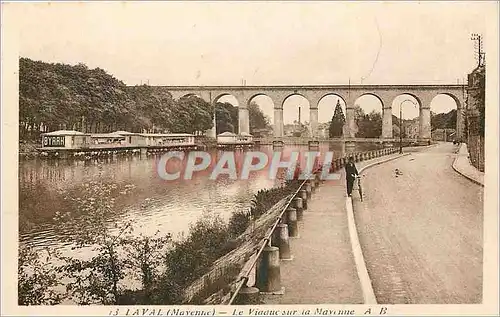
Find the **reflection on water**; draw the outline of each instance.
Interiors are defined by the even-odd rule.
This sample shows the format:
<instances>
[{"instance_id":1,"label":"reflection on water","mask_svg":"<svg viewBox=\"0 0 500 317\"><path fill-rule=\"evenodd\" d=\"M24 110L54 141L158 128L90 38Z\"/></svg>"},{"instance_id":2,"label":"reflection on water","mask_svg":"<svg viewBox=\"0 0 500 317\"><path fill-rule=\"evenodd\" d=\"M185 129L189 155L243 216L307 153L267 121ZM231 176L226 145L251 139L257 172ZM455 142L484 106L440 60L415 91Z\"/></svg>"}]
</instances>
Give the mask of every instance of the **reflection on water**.
<instances>
[{"instance_id":1,"label":"reflection on water","mask_svg":"<svg viewBox=\"0 0 500 317\"><path fill-rule=\"evenodd\" d=\"M145 157L135 156L104 159L98 161L46 160L33 160L21 162L19 168L19 242L39 247L51 246L56 247L64 245L63 241L78 233L78 227L69 227L54 220L56 213L69 213L78 219L78 205L69 201L68 197L78 198L82 194L81 187L92 179L121 186L134 184L134 189L127 195L117 195L112 198L116 198L117 212L108 215L110 223L133 221L135 234L153 234L158 230L163 234L171 233L174 237L181 232L189 230L189 225L206 214L218 214L224 219L228 219L232 213L249 207L251 197L260 189L273 187L282 182L282 176L275 180L268 179L268 170L251 173L249 180L231 180L226 177L221 177L214 181L209 179L209 172L198 172L192 180L165 181L157 175L157 162L161 156L151 156ZM292 150L307 151L307 147L286 147L282 151L284 161ZM327 144L321 146L320 152L341 150ZM262 146L257 150L272 153L271 147ZM211 154L213 158L220 157L221 153L214 150ZM237 165L242 164L241 152L237 157Z\"/></svg>"}]
</instances>

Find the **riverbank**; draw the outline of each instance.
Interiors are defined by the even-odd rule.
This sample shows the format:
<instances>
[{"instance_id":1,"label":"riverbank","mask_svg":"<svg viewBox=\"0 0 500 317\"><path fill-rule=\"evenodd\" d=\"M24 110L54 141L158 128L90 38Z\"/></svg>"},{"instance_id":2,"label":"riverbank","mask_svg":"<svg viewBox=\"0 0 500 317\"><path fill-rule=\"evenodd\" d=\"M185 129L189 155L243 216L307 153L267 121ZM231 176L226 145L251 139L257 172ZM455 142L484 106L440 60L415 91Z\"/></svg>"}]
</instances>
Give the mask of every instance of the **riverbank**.
<instances>
[{"instance_id":1,"label":"riverbank","mask_svg":"<svg viewBox=\"0 0 500 317\"><path fill-rule=\"evenodd\" d=\"M91 213L84 215L84 221L95 225L80 231L82 237L72 237L70 241L78 244L72 252L76 254L84 248L92 248L94 252L89 259L80 259L72 257L55 257L63 262L62 266L56 266L55 262L41 263L31 249L21 248L20 253L19 305L58 304L69 300L73 303L86 304L182 304L185 300L185 290L195 280L208 271L215 261L238 246L236 238L249 228L252 222L285 197L296 190L298 181L290 181L282 186L261 190L251 198L252 206L247 210L235 211L227 223L216 215L202 218L192 225L186 236L176 241L171 234L149 237L131 237L132 222L115 225L119 234L113 233L103 219L115 206L109 195L112 190L123 192L121 188L103 183L94 183L87 187L89 199L79 200L80 209L85 210L91 209ZM142 285L137 288L132 288L124 282L132 275L138 277ZM56 294L53 290L57 287L70 285L66 292ZM34 277L27 273L35 267L41 273ZM84 284L72 289L75 284L79 279ZM105 290L100 285L108 285ZM66 281L64 285L58 281ZM86 269L92 269L89 274Z\"/></svg>"}]
</instances>

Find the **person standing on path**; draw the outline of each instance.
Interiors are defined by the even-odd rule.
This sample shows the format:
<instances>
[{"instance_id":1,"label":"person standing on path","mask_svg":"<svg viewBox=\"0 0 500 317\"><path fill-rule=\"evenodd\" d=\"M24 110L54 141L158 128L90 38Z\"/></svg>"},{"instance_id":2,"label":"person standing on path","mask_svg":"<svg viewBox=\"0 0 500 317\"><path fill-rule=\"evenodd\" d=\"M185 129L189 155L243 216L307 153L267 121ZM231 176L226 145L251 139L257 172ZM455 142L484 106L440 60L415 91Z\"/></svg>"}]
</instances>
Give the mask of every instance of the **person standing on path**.
<instances>
[{"instance_id":1,"label":"person standing on path","mask_svg":"<svg viewBox=\"0 0 500 317\"><path fill-rule=\"evenodd\" d=\"M351 195L353 188L354 181L358 173L357 169L354 163L354 159L353 157L349 157L347 164L345 166L346 177L347 187L347 193L348 197L351 197Z\"/></svg>"}]
</instances>

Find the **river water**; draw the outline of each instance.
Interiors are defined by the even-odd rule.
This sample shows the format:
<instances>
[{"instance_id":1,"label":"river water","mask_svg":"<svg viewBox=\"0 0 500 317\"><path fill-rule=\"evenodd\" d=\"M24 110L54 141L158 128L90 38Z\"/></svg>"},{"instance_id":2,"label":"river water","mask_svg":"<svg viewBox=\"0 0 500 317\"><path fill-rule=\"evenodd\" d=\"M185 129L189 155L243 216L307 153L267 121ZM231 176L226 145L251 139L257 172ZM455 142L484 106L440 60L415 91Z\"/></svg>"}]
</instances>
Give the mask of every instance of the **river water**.
<instances>
[{"instance_id":1,"label":"river water","mask_svg":"<svg viewBox=\"0 0 500 317\"><path fill-rule=\"evenodd\" d=\"M269 178L267 168L260 172L252 172L248 180L232 180L222 176L215 180L208 179L209 172L199 172L190 180L165 181L158 176L157 163L160 157L151 155L146 157L134 156L85 161L67 160L45 160L37 159L19 162L19 239L21 244L26 244L36 248L54 247L59 248L67 244L85 222L69 228L63 221L57 219L56 214L68 214L77 219L82 212L78 205L68 203L68 197L78 199L83 193L84 184L94 181L116 185L120 188L131 185L131 189L127 194L110 197L116 199L116 210L107 215L110 225L132 221L135 234L151 235L158 231L162 234L170 233L174 238L183 232L187 233L190 225L200 218L210 214L217 215L226 220L236 211L249 208L251 198L258 190L282 184L284 174L278 173L278 178L274 180ZM284 161L290 151L307 151L307 147L286 147L283 151ZM214 162L221 155L220 151L215 150L210 153ZM257 150L269 153L274 150L268 146L262 146ZM329 145L322 145L320 151L333 151ZM243 153L236 152L238 162ZM340 154L340 150L334 152L336 157Z\"/></svg>"}]
</instances>

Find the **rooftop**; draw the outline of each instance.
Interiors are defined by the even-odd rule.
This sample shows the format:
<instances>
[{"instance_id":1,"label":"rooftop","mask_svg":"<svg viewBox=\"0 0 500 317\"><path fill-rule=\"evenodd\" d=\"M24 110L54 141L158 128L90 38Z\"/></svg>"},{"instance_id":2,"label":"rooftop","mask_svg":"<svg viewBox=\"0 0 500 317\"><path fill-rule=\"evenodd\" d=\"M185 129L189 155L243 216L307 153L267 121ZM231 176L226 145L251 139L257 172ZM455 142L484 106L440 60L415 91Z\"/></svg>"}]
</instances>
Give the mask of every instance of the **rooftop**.
<instances>
[{"instance_id":1,"label":"rooftop","mask_svg":"<svg viewBox=\"0 0 500 317\"><path fill-rule=\"evenodd\" d=\"M43 135L52 136L56 136L73 135L89 135L78 131L72 130L57 130L59 131L54 131L46 133L41 134Z\"/></svg>"},{"instance_id":2,"label":"rooftop","mask_svg":"<svg viewBox=\"0 0 500 317\"><path fill-rule=\"evenodd\" d=\"M161 134L147 133L143 133L139 135L145 136L149 136L154 137L154 136L161 137L179 137L194 136L193 134L183 133L165 134Z\"/></svg>"}]
</instances>

